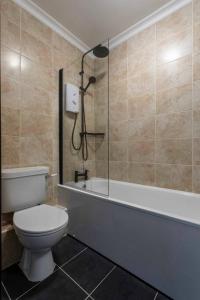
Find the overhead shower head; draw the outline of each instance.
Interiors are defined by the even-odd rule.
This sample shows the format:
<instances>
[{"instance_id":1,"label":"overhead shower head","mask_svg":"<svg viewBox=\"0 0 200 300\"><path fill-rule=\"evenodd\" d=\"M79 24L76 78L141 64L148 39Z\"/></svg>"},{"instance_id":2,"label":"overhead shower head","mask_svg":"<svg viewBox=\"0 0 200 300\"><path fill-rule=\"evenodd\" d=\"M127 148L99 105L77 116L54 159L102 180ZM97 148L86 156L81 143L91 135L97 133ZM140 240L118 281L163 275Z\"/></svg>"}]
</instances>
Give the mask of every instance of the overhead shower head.
<instances>
[{"instance_id":1,"label":"overhead shower head","mask_svg":"<svg viewBox=\"0 0 200 300\"><path fill-rule=\"evenodd\" d=\"M100 44L96 46L93 50L93 54L98 58L103 58L107 56L108 56L109 52L109 49L107 47L103 46Z\"/></svg>"}]
</instances>

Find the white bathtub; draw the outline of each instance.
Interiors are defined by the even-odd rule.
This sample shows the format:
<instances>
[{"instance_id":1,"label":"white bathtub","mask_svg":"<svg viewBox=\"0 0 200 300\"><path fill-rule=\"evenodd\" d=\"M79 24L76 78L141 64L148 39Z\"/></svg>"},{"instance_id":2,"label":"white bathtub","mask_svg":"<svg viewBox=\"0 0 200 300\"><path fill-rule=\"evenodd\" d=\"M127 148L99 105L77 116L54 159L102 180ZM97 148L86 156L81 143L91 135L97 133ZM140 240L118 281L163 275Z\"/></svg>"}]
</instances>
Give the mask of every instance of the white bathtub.
<instances>
[{"instance_id":1,"label":"white bathtub","mask_svg":"<svg viewBox=\"0 0 200 300\"><path fill-rule=\"evenodd\" d=\"M109 185L107 180L98 178L94 178L86 182L86 188L81 189L85 183L80 181L78 184L71 183L65 186L59 185L59 203L68 208L69 216L69 233L126 269L176 300L200 300L200 195L196 194L152 187L110 180ZM100 193L107 193L109 189L109 196L105 196ZM90 189L89 193L86 189Z\"/></svg>"}]
</instances>

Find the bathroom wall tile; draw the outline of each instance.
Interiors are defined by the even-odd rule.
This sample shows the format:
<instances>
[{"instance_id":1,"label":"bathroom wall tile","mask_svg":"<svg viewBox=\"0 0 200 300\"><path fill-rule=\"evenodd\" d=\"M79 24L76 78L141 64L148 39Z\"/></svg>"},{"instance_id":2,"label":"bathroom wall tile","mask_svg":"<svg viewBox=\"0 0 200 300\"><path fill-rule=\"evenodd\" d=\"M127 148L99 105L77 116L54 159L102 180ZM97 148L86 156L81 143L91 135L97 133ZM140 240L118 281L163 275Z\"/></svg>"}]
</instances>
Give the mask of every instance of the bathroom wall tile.
<instances>
[{"instance_id":1,"label":"bathroom wall tile","mask_svg":"<svg viewBox=\"0 0 200 300\"><path fill-rule=\"evenodd\" d=\"M148 45L150 46L146 48L141 48L141 49L137 51L133 51L131 55L128 56L128 76L135 76L144 71L148 69L153 69L155 66L155 46L153 43L152 45Z\"/></svg>"},{"instance_id":2,"label":"bathroom wall tile","mask_svg":"<svg viewBox=\"0 0 200 300\"><path fill-rule=\"evenodd\" d=\"M11 22L3 15L1 15L1 44L6 46L11 49L18 52L20 51L20 27L15 24Z\"/></svg>"},{"instance_id":3,"label":"bathroom wall tile","mask_svg":"<svg viewBox=\"0 0 200 300\"><path fill-rule=\"evenodd\" d=\"M126 41L124 42L110 51L109 56L109 64L117 64L127 56L127 43Z\"/></svg>"},{"instance_id":4,"label":"bathroom wall tile","mask_svg":"<svg viewBox=\"0 0 200 300\"><path fill-rule=\"evenodd\" d=\"M171 62L175 60L190 54L192 53L192 28L188 27L185 31L179 32L163 40L159 43L157 45L157 52L156 50L157 56L157 63L160 64Z\"/></svg>"},{"instance_id":5,"label":"bathroom wall tile","mask_svg":"<svg viewBox=\"0 0 200 300\"><path fill-rule=\"evenodd\" d=\"M156 110L158 114L163 113L184 112L192 109L192 85L185 85L180 87L164 90L158 93L157 92L156 103Z\"/></svg>"},{"instance_id":6,"label":"bathroom wall tile","mask_svg":"<svg viewBox=\"0 0 200 300\"><path fill-rule=\"evenodd\" d=\"M155 117L152 115L141 118L137 118L128 121L128 134L129 140L133 140L135 138L154 138L155 134Z\"/></svg>"},{"instance_id":7,"label":"bathroom wall tile","mask_svg":"<svg viewBox=\"0 0 200 300\"><path fill-rule=\"evenodd\" d=\"M108 179L108 161L100 161L96 160L96 176L102 178L106 179L107 177Z\"/></svg>"},{"instance_id":8,"label":"bathroom wall tile","mask_svg":"<svg viewBox=\"0 0 200 300\"><path fill-rule=\"evenodd\" d=\"M154 165L152 164L131 163L130 163L128 165L128 181L131 182L139 184L152 185L154 185Z\"/></svg>"},{"instance_id":9,"label":"bathroom wall tile","mask_svg":"<svg viewBox=\"0 0 200 300\"><path fill-rule=\"evenodd\" d=\"M109 151L110 155L109 156L110 161L127 161L127 143L123 142L110 142L109 147Z\"/></svg>"},{"instance_id":10,"label":"bathroom wall tile","mask_svg":"<svg viewBox=\"0 0 200 300\"><path fill-rule=\"evenodd\" d=\"M52 30L47 26L45 24L41 22L32 15L23 9L22 8L21 17L21 29L31 34L35 37L39 39L49 45L50 44L52 43Z\"/></svg>"},{"instance_id":11,"label":"bathroom wall tile","mask_svg":"<svg viewBox=\"0 0 200 300\"><path fill-rule=\"evenodd\" d=\"M193 109L196 110L200 110L200 80L196 81L194 81L193 86Z\"/></svg>"},{"instance_id":12,"label":"bathroom wall tile","mask_svg":"<svg viewBox=\"0 0 200 300\"><path fill-rule=\"evenodd\" d=\"M110 161L109 164L109 178L113 180L126 181L128 181L128 163L124 162L116 161Z\"/></svg>"},{"instance_id":13,"label":"bathroom wall tile","mask_svg":"<svg viewBox=\"0 0 200 300\"><path fill-rule=\"evenodd\" d=\"M155 77L154 73L151 69L147 71L138 75L132 77L128 77L127 88L128 93L128 97L133 97L141 96L149 94L153 94L154 91Z\"/></svg>"},{"instance_id":14,"label":"bathroom wall tile","mask_svg":"<svg viewBox=\"0 0 200 300\"><path fill-rule=\"evenodd\" d=\"M5 47L2 47L1 54L1 58L2 74L5 75L6 75L14 79L19 80L20 76L20 56L18 53L11 50Z\"/></svg>"},{"instance_id":15,"label":"bathroom wall tile","mask_svg":"<svg viewBox=\"0 0 200 300\"><path fill-rule=\"evenodd\" d=\"M109 106L109 115L111 120L114 121L118 121L118 120L122 121L127 120L128 116L128 103L126 99L123 104L123 105L120 103L111 103Z\"/></svg>"},{"instance_id":16,"label":"bathroom wall tile","mask_svg":"<svg viewBox=\"0 0 200 300\"><path fill-rule=\"evenodd\" d=\"M195 138L193 141L193 164L196 165L200 165L200 138Z\"/></svg>"},{"instance_id":17,"label":"bathroom wall tile","mask_svg":"<svg viewBox=\"0 0 200 300\"><path fill-rule=\"evenodd\" d=\"M194 111L193 114L193 137L200 137L200 110L196 110L198 111Z\"/></svg>"},{"instance_id":18,"label":"bathroom wall tile","mask_svg":"<svg viewBox=\"0 0 200 300\"><path fill-rule=\"evenodd\" d=\"M117 83L110 84L109 89L109 104L120 103L123 105L127 100L127 82L126 78L122 78L122 80ZM105 96L103 98L106 104L107 102L108 104L108 95L106 90L104 89ZM102 102L101 97L102 99L101 95L96 96L95 94L95 104L98 99L100 99ZM99 100L98 104L100 102ZM102 89L101 92L102 94ZM97 96L97 100L96 98Z\"/></svg>"},{"instance_id":19,"label":"bathroom wall tile","mask_svg":"<svg viewBox=\"0 0 200 300\"><path fill-rule=\"evenodd\" d=\"M26 111L21 111L21 122L20 126L21 126L20 130L21 132L21 136L29 136L47 134L52 132L52 127L53 121L51 116L44 115L32 112Z\"/></svg>"},{"instance_id":20,"label":"bathroom wall tile","mask_svg":"<svg viewBox=\"0 0 200 300\"><path fill-rule=\"evenodd\" d=\"M19 136L19 129L20 121L19 123L20 117L20 111L18 110L13 109L5 107L3 107L2 110L2 134L4 135L15 136Z\"/></svg>"},{"instance_id":21,"label":"bathroom wall tile","mask_svg":"<svg viewBox=\"0 0 200 300\"><path fill-rule=\"evenodd\" d=\"M6 0L1 0L1 13L6 19L15 24L18 26L20 25L20 7L13 2L14 1Z\"/></svg>"},{"instance_id":22,"label":"bathroom wall tile","mask_svg":"<svg viewBox=\"0 0 200 300\"><path fill-rule=\"evenodd\" d=\"M198 193L200 193L200 166L193 166L193 192Z\"/></svg>"},{"instance_id":23,"label":"bathroom wall tile","mask_svg":"<svg viewBox=\"0 0 200 300\"><path fill-rule=\"evenodd\" d=\"M20 104L20 109L31 111L36 113L45 114L50 114L54 111L55 112L53 109L53 101L52 99L53 95L47 91L34 87L28 86L24 84L21 84L21 93Z\"/></svg>"},{"instance_id":24,"label":"bathroom wall tile","mask_svg":"<svg viewBox=\"0 0 200 300\"><path fill-rule=\"evenodd\" d=\"M148 48L151 44L155 42L155 25L152 26L140 32L129 39L128 38L127 45L127 50L128 56L133 54L133 52L137 51L141 51L141 49Z\"/></svg>"},{"instance_id":25,"label":"bathroom wall tile","mask_svg":"<svg viewBox=\"0 0 200 300\"><path fill-rule=\"evenodd\" d=\"M50 162L52 162L53 155L52 150L52 141L53 141L52 137L48 134L47 136L45 135L37 136L25 137L21 137L20 140L20 164L28 166L38 164L45 164L50 165Z\"/></svg>"},{"instance_id":26,"label":"bathroom wall tile","mask_svg":"<svg viewBox=\"0 0 200 300\"><path fill-rule=\"evenodd\" d=\"M52 55L50 47L46 45L46 44L42 42L37 38L36 38L30 34L24 31L22 31L21 36L21 44L22 46L21 51L22 55L23 55L29 58L34 61L46 66L51 67L52 67Z\"/></svg>"},{"instance_id":27,"label":"bathroom wall tile","mask_svg":"<svg viewBox=\"0 0 200 300\"><path fill-rule=\"evenodd\" d=\"M157 38L158 42L164 39L168 36L173 35L186 29L192 25L192 5L190 4L185 6L177 11L171 14L156 24L156 28Z\"/></svg>"},{"instance_id":28,"label":"bathroom wall tile","mask_svg":"<svg viewBox=\"0 0 200 300\"><path fill-rule=\"evenodd\" d=\"M21 58L21 78L22 80L25 84L44 89L50 92L52 91L53 85L53 80L52 73L51 69L48 68L40 65L23 56Z\"/></svg>"},{"instance_id":29,"label":"bathroom wall tile","mask_svg":"<svg viewBox=\"0 0 200 300\"><path fill-rule=\"evenodd\" d=\"M127 74L127 63L126 56L125 58L121 60L116 64L111 64L109 67L109 80L111 84L116 82L121 81L121 78L126 78ZM107 83L105 80L105 84Z\"/></svg>"},{"instance_id":30,"label":"bathroom wall tile","mask_svg":"<svg viewBox=\"0 0 200 300\"><path fill-rule=\"evenodd\" d=\"M155 102L155 98L153 94L146 95L144 96L134 97L134 94L128 98L128 108L129 118L132 119L136 117L142 117L153 114L155 113L155 109L156 107Z\"/></svg>"},{"instance_id":31,"label":"bathroom wall tile","mask_svg":"<svg viewBox=\"0 0 200 300\"><path fill-rule=\"evenodd\" d=\"M193 49L194 53L199 53L200 51L200 21L199 24L194 25L194 51Z\"/></svg>"},{"instance_id":32,"label":"bathroom wall tile","mask_svg":"<svg viewBox=\"0 0 200 300\"><path fill-rule=\"evenodd\" d=\"M182 190L187 191L191 191L192 189L192 166L176 165L167 165L161 164L163 165L156 165L156 184L157 186L165 188Z\"/></svg>"},{"instance_id":33,"label":"bathroom wall tile","mask_svg":"<svg viewBox=\"0 0 200 300\"><path fill-rule=\"evenodd\" d=\"M199 54L194 56L193 59L193 76L194 80L199 80L200 78L200 52Z\"/></svg>"},{"instance_id":34,"label":"bathroom wall tile","mask_svg":"<svg viewBox=\"0 0 200 300\"><path fill-rule=\"evenodd\" d=\"M67 58L65 54L60 51L56 49L53 49L53 55L52 53L53 57L53 67L56 72L58 72L59 69L63 68L67 68L68 63L69 63Z\"/></svg>"},{"instance_id":35,"label":"bathroom wall tile","mask_svg":"<svg viewBox=\"0 0 200 300\"><path fill-rule=\"evenodd\" d=\"M200 4L199 0L193 0L193 13L194 23L200 23Z\"/></svg>"},{"instance_id":36,"label":"bathroom wall tile","mask_svg":"<svg viewBox=\"0 0 200 300\"><path fill-rule=\"evenodd\" d=\"M190 139L168 139L166 140L156 140L156 141L155 161L158 163L181 164L186 164L191 165L192 163L192 140Z\"/></svg>"},{"instance_id":37,"label":"bathroom wall tile","mask_svg":"<svg viewBox=\"0 0 200 300\"><path fill-rule=\"evenodd\" d=\"M19 137L15 136L9 136L5 135L7 136L2 136L2 165L4 168L7 167L15 167L19 165Z\"/></svg>"},{"instance_id":38,"label":"bathroom wall tile","mask_svg":"<svg viewBox=\"0 0 200 300\"><path fill-rule=\"evenodd\" d=\"M67 41L59 35L57 33L53 32L52 35L52 40L53 40L52 44L54 48L61 52L62 52L63 55L65 55L65 60L63 61L67 60L68 62L69 63L74 62L72 61L77 60L79 63L82 55L82 54L79 49L78 49L72 45ZM88 57L87 60L88 62Z\"/></svg>"},{"instance_id":39,"label":"bathroom wall tile","mask_svg":"<svg viewBox=\"0 0 200 300\"><path fill-rule=\"evenodd\" d=\"M133 141L129 141L128 148L128 159L129 161L140 162L145 162L150 163L154 161L155 148L155 144L154 140L138 140L138 141L133 139Z\"/></svg>"},{"instance_id":40,"label":"bathroom wall tile","mask_svg":"<svg viewBox=\"0 0 200 300\"><path fill-rule=\"evenodd\" d=\"M96 146L96 160L100 160L102 161L106 160L104 161L108 160L108 152L109 150L107 141L103 140L99 141L96 141L95 148Z\"/></svg>"},{"instance_id":41,"label":"bathroom wall tile","mask_svg":"<svg viewBox=\"0 0 200 300\"><path fill-rule=\"evenodd\" d=\"M128 121L114 121L110 120L109 127L110 132L109 133L109 140L112 141L126 141L128 138Z\"/></svg>"},{"instance_id":42,"label":"bathroom wall tile","mask_svg":"<svg viewBox=\"0 0 200 300\"><path fill-rule=\"evenodd\" d=\"M160 65L157 68L157 91L162 90L167 88L165 87L172 88L190 84L192 83L192 61L191 56L186 56L184 57L176 60L172 62Z\"/></svg>"},{"instance_id":43,"label":"bathroom wall tile","mask_svg":"<svg viewBox=\"0 0 200 300\"><path fill-rule=\"evenodd\" d=\"M192 116L191 112L185 112L183 113L175 113L171 114L159 115L156 118L156 132L157 138L165 139L168 138L191 138L192 132Z\"/></svg>"},{"instance_id":44,"label":"bathroom wall tile","mask_svg":"<svg viewBox=\"0 0 200 300\"><path fill-rule=\"evenodd\" d=\"M2 106L9 107L15 109L19 108L20 92L20 83L17 81L13 79L6 76L2 76L1 81L1 102Z\"/></svg>"}]
</instances>

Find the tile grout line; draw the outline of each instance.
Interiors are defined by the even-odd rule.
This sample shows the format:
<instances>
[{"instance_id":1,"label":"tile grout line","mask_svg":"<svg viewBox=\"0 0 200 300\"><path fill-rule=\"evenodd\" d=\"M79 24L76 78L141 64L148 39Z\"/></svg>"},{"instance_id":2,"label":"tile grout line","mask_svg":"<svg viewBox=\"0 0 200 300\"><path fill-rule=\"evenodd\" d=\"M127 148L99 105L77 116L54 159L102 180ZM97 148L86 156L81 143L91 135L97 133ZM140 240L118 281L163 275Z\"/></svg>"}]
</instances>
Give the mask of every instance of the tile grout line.
<instances>
[{"instance_id":1,"label":"tile grout line","mask_svg":"<svg viewBox=\"0 0 200 300\"><path fill-rule=\"evenodd\" d=\"M60 266L59 267L61 268L70 262L81 254L89 248L87 247L85 247L85 248L72 257L63 264ZM59 265L57 264L56 264L57 266Z\"/></svg>"},{"instance_id":2,"label":"tile grout line","mask_svg":"<svg viewBox=\"0 0 200 300\"><path fill-rule=\"evenodd\" d=\"M154 300L156 300L157 297L159 293L157 292L159 291L157 291L154 297Z\"/></svg>"},{"instance_id":3,"label":"tile grout line","mask_svg":"<svg viewBox=\"0 0 200 300\"><path fill-rule=\"evenodd\" d=\"M59 266L59 270L60 270L69 278L83 291L87 294L87 297L86 298L91 295L82 287L70 276L67 272L60 267Z\"/></svg>"},{"instance_id":4,"label":"tile grout line","mask_svg":"<svg viewBox=\"0 0 200 300\"><path fill-rule=\"evenodd\" d=\"M21 297L25 295L34 288L44 281L59 270L61 267L56 264L54 265L58 267L58 269L55 269L53 273L51 274L46 278L42 280L26 291L17 297L16 300L20 299ZM75 255L62 265L63 266L68 263L79 255L87 249L89 248L87 247L85 248Z\"/></svg>"},{"instance_id":5,"label":"tile grout line","mask_svg":"<svg viewBox=\"0 0 200 300\"><path fill-rule=\"evenodd\" d=\"M91 296L94 292L105 280L116 268L116 265L112 267L112 268L105 276L99 283L92 291L89 295L89 296L93 297Z\"/></svg>"},{"instance_id":6,"label":"tile grout line","mask_svg":"<svg viewBox=\"0 0 200 300\"><path fill-rule=\"evenodd\" d=\"M1 282L2 285L4 289L7 296L8 296L9 300L11 300L11 298L3 282Z\"/></svg>"}]
</instances>

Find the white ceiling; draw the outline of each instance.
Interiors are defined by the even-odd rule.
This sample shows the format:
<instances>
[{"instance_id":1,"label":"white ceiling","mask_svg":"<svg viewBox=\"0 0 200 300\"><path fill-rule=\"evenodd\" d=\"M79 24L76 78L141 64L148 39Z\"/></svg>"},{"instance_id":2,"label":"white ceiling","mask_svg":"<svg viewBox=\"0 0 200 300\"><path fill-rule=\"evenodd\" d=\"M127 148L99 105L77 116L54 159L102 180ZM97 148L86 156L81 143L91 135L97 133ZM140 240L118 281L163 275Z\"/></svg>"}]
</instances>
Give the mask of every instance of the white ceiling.
<instances>
[{"instance_id":1,"label":"white ceiling","mask_svg":"<svg viewBox=\"0 0 200 300\"><path fill-rule=\"evenodd\" d=\"M125 30L164 5L170 2L169 0L31 0L41 8L81 40L91 48L100 42L106 40L107 38L111 38Z\"/></svg>"}]
</instances>

